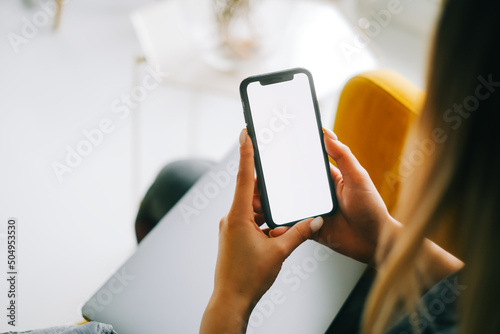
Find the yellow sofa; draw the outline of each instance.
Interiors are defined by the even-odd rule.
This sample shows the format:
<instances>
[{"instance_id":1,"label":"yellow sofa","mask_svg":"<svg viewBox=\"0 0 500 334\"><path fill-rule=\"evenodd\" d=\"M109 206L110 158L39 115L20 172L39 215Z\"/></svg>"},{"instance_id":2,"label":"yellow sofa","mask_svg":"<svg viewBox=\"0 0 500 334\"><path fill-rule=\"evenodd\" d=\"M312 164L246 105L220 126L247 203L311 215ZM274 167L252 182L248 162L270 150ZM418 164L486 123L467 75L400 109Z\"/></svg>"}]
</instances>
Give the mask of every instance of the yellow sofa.
<instances>
[{"instance_id":1,"label":"yellow sofa","mask_svg":"<svg viewBox=\"0 0 500 334\"><path fill-rule=\"evenodd\" d=\"M392 70L385 68L357 75L347 82L340 96L334 127L334 131L340 140L348 146L361 164L368 172L375 185L391 213L398 198L401 180L398 176L398 168L403 147L411 125L418 115L425 96L424 92L408 80Z\"/></svg>"}]
</instances>

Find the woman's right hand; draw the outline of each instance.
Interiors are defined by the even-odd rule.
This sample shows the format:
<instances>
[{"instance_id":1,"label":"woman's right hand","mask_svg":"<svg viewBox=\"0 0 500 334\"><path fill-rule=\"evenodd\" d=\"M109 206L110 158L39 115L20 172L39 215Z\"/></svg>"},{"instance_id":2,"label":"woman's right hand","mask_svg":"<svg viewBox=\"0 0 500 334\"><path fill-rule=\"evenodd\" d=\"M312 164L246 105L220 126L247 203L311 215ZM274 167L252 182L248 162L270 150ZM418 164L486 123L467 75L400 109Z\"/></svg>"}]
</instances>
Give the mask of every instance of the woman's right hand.
<instances>
[{"instance_id":1,"label":"woman's right hand","mask_svg":"<svg viewBox=\"0 0 500 334\"><path fill-rule=\"evenodd\" d=\"M375 262L375 252L381 227L385 224L400 225L389 214L383 201L365 169L361 166L348 147L340 142L332 131L325 129L324 141L327 153L337 164L338 168L332 165L330 167L335 186L338 203L338 208L336 214L324 218L324 224L316 238L317 241L340 253L373 266Z\"/></svg>"},{"instance_id":2,"label":"woman's right hand","mask_svg":"<svg viewBox=\"0 0 500 334\"><path fill-rule=\"evenodd\" d=\"M365 169L358 162L347 146L339 142L335 134L329 130L325 130L325 142L327 153L336 161L338 168L331 166L331 171L335 184L339 207L337 212L332 216L324 218L324 222L315 239L340 253L365 263L375 266L375 252L379 239L380 232L383 226L384 232L394 236L402 231L402 224L390 216L384 203ZM426 238L422 250L422 255L425 260L428 277L427 287L430 287L447 276L461 269L465 264Z\"/></svg>"},{"instance_id":3,"label":"woman's right hand","mask_svg":"<svg viewBox=\"0 0 500 334\"><path fill-rule=\"evenodd\" d=\"M331 173L334 181L338 205L337 212L333 215L324 217L324 225L316 235L314 239L340 253L370 265L374 266L375 250L377 246L380 228L385 224L389 224L395 227L400 224L390 216L383 201L365 169L361 166L348 147L337 140L336 136L332 131L325 129L324 136L326 152L336 161L338 168L330 164ZM253 203L254 211L260 213L254 218L262 224L264 222L258 189L256 185ZM287 231L288 227L279 227L271 232L274 237Z\"/></svg>"}]
</instances>

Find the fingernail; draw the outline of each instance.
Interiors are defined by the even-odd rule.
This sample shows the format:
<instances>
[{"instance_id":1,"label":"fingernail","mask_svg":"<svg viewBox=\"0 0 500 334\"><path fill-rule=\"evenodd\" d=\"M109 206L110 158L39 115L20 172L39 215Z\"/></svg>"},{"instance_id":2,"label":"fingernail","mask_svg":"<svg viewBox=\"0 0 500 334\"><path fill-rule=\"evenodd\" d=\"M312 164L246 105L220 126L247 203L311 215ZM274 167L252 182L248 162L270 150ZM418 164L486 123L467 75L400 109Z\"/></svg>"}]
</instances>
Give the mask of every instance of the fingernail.
<instances>
[{"instance_id":1,"label":"fingernail","mask_svg":"<svg viewBox=\"0 0 500 334\"><path fill-rule=\"evenodd\" d=\"M270 230L269 233L269 237L272 237L270 238L274 237L273 234L273 230Z\"/></svg>"},{"instance_id":2,"label":"fingernail","mask_svg":"<svg viewBox=\"0 0 500 334\"><path fill-rule=\"evenodd\" d=\"M337 140L337 136L336 135L332 130L325 128L322 129L332 138L332 139Z\"/></svg>"},{"instance_id":3,"label":"fingernail","mask_svg":"<svg viewBox=\"0 0 500 334\"><path fill-rule=\"evenodd\" d=\"M323 225L324 221L322 217L320 216L318 216L311 221L310 226L312 233L314 233L318 231Z\"/></svg>"},{"instance_id":4,"label":"fingernail","mask_svg":"<svg viewBox=\"0 0 500 334\"><path fill-rule=\"evenodd\" d=\"M245 142L247 137L247 133L244 128L240 133L239 140L240 145L243 145Z\"/></svg>"}]
</instances>

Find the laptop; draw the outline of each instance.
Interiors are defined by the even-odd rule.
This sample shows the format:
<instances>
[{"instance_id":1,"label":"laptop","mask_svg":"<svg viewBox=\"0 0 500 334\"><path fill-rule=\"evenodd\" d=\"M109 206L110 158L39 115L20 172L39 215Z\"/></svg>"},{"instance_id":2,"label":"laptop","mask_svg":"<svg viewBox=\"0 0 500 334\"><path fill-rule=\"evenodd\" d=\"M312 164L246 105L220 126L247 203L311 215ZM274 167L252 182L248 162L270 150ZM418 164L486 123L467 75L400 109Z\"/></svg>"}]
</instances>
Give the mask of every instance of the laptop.
<instances>
[{"instance_id":1,"label":"laptop","mask_svg":"<svg viewBox=\"0 0 500 334\"><path fill-rule=\"evenodd\" d=\"M220 163L198 180L176 205L141 242L136 251L82 307L83 316L87 319L111 324L119 334L158 333L198 333L203 313L212 292L217 251L219 221L228 211L233 200L239 158L238 147L234 147ZM307 241L294 251L284 264L274 284L255 307L249 321L247 333L324 333L343 304L365 269L366 265L339 254L313 241Z\"/></svg>"}]
</instances>

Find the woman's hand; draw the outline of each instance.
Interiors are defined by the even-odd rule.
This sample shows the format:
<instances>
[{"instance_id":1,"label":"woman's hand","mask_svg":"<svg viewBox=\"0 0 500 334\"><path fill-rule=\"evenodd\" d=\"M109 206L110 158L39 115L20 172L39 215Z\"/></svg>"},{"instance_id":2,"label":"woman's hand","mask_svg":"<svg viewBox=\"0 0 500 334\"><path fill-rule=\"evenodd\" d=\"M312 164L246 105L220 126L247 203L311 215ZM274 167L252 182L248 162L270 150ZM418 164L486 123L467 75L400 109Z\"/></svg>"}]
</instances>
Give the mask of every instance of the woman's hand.
<instances>
[{"instance_id":1,"label":"woman's hand","mask_svg":"<svg viewBox=\"0 0 500 334\"><path fill-rule=\"evenodd\" d=\"M325 217L325 223L314 239L342 254L371 265L375 264L374 258L380 229L384 223L395 227L400 224L390 216L384 203L365 169L359 163L347 146L338 141L336 136L332 131L325 129L325 144L328 155L336 161L338 168L331 165L331 172L335 185L338 202L338 210L333 216Z\"/></svg>"},{"instance_id":2,"label":"woman's hand","mask_svg":"<svg viewBox=\"0 0 500 334\"><path fill-rule=\"evenodd\" d=\"M300 222L285 231L281 230L278 237L270 237L260 229L256 221L252 203L254 195L254 160L252 143L246 132L242 131L240 138L240 161L234 198L232 206L228 214L220 221L219 248L215 273L214 290L202 320L200 333L240 333L245 331L251 311L256 303L274 282L281 268L282 263L296 247L309 238L313 237L321 227L323 223L322 218L308 219Z\"/></svg>"},{"instance_id":3,"label":"woman's hand","mask_svg":"<svg viewBox=\"0 0 500 334\"><path fill-rule=\"evenodd\" d=\"M324 217L325 222L319 233L314 234L314 239L340 253L373 266L375 265L374 259L380 228L384 223L388 227L396 227L401 225L390 216L383 201L367 173L350 151L348 147L337 140L337 136L330 130L324 129L325 145L328 155L336 161L338 168L332 165L330 167L335 186L336 194L338 201L338 210L333 216ZM255 220L261 224L265 221L261 206L259 190L255 184L253 204L256 213ZM272 231L275 236L286 231L288 227L279 227Z\"/></svg>"},{"instance_id":4,"label":"woman's hand","mask_svg":"<svg viewBox=\"0 0 500 334\"><path fill-rule=\"evenodd\" d=\"M325 217L325 222L319 233L315 235L318 241L345 255L369 264L375 267L375 250L378 244L380 231L383 225L386 232L397 238L403 231L403 225L390 216L383 201L365 170L361 167L359 163L346 146L338 141L334 133L325 129L325 143L328 154L336 161L338 168L331 166L331 170L335 183L339 207L338 212L330 217ZM458 259L426 238L422 248L422 256L428 276L424 286L428 288L449 275L461 269L464 264Z\"/></svg>"}]
</instances>

